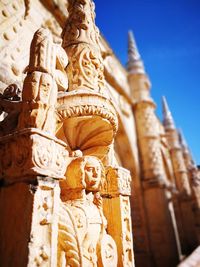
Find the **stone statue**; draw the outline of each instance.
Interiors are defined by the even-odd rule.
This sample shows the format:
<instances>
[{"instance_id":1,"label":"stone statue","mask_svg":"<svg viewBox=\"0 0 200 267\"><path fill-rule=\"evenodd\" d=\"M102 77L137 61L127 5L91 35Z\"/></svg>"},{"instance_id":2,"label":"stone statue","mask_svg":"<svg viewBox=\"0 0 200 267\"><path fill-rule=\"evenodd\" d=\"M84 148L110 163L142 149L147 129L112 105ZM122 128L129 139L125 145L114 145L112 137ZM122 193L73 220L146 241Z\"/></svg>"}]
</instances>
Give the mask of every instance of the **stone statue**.
<instances>
[{"instance_id":1,"label":"stone statue","mask_svg":"<svg viewBox=\"0 0 200 267\"><path fill-rule=\"evenodd\" d=\"M41 27L34 35L31 45L29 66L26 68L27 74L24 83L22 94L23 107L19 119L18 128L22 129L25 128L37 128L53 134L55 133L56 122L55 115L55 106L57 102L57 98L58 90L66 91L68 87L68 80L64 70L68 63L68 58L64 50L59 46L53 43L52 35L50 31Z\"/></svg>"},{"instance_id":2,"label":"stone statue","mask_svg":"<svg viewBox=\"0 0 200 267\"><path fill-rule=\"evenodd\" d=\"M66 174L66 181L61 182L61 188L62 210L59 227L59 239L60 243L64 244L63 236L66 238L66 243L70 233L63 235L64 223L66 223L66 218L62 218L64 215L69 217L70 216L74 226L74 235L77 234L77 243L79 243L79 251L76 253L79 254L79 261L77 257L78 264L73 266L95 267L98 266L117 266L117 254L116 245L111 236L106 233L106 227L107 223L102 211L102 199L99 192L103 182L104 174L103 166L100 160L92 156L84 156L73 160L68 166ZM71 259L72 255L68 255L66 250L65 257L67 267ZM61 250L65 247L61 245ZM71 231L71 235L73 236L73 231ZM70 249L68 246L68 252ZM69 228L69 221L68 226Z\"/></svg>"}]
</instances>

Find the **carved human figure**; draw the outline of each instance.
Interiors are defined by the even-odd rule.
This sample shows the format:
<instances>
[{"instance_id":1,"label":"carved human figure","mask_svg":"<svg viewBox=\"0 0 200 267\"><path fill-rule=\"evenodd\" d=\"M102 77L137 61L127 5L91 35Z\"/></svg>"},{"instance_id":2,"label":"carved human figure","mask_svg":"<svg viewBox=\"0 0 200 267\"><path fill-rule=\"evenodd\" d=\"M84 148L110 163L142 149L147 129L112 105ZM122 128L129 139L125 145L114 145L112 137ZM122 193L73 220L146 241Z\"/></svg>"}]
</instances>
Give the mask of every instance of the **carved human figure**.
<instances>
[{"instance_id":1,"label":"carved human figure","mask_svg":"<svg viewBox=\"0 0 200 267\"><path fill-rule=\"evenodd\" d=\"M82 261L79 266L89 267L104 266L117 266L117 252L115 243L111 236L106 233L106 220L103 214L102 207L102 200L99 192L104 176L103 166L100 160L95 157L90 156L86 156L75 159L71 162L67 169L66 176L66 181L61 182L61 198L63 201L62 205L64 205L70 212L76 226L76 230L81 250L80 252ZM66 257L66 264L70 258Z\"/></svg>"},{"instance_id":2,"label":"carved human figure","mask_svg":"<svg viewBox=\"0 0 200 267\"><path fill-rule=\"evenodd\" d=\"M23 108L19 118L18 128L22 128L33 127L41 129L50 133L54 134L56 125L55 118L55 106L57 102L57 94L58 90L67 90L68 86L68 80L64 70L68 63L68 58L64 50L53 42L52 35L48 29L40 28L34 35L31 45L29 66L27 68L27 75L25 79L22 94Z\"/></svg>"}]
</instances>

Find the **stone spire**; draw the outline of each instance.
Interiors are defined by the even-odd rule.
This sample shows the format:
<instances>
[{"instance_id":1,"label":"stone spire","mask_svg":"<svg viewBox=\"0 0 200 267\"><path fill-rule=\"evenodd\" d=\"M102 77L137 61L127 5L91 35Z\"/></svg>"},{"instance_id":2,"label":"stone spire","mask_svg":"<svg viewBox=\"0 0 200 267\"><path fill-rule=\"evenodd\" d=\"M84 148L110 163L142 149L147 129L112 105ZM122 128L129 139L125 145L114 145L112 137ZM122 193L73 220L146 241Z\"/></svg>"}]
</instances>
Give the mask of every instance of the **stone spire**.
<instances>
[{"instance_id":1,"label":"stone spire","mask_svg":"<svg viewBox=\"0 0 200 267\"><path fill-rule=\"evenodd\" d=\"M189 155L190 159L190 163L194 166L196 165L195 162L195 161L191 152L190 148L189 148L183 133L182 129L179 129L178 131L180 144L182 148L184 154L185 154Z\"/></svg>"},{"instance_id":2,"label":"stone spire","mask_svg":"<svg viewBox=\"0 0 200 267\"><path fill-rule=\"evenodd\" d=\"M175 125L172 115L170 111L165 97L163 95L162 100L162 104L163 120L163 124L166 130L167 129L175 129Z\"/></svg>"},{"instance_id":3,"label":"stone spire","mask_svg":"<svg viewBox=\"0 0 200 267\"><path fill-rule=\"evenodd\" d=\"M178 129L179 136L179 140L182 148L184 149L182 150L189 152L189 149L186 141L183 133L182 129Z\"/></svg>"},{"instance_id":4,"label":"stone spire","mask_svg":"<svg viewBox=\"0 0 200 267\"><path fill-rule=\"evenodd\" d=\"M128 73L143 74L145 73L144 65L138 50L135 39L134 38L133 33L134 32L130 31L128 33L128 55L127 70L130 72Z\"/></svg>"}]
</instances>

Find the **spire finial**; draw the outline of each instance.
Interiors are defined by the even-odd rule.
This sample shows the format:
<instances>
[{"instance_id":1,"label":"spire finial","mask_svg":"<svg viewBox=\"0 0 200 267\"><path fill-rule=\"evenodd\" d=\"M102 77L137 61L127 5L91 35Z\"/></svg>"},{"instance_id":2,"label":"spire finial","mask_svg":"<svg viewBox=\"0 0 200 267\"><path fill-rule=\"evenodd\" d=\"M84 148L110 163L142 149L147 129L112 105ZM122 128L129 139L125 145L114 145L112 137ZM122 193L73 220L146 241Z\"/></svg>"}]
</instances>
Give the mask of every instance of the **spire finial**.
<instances>
[{"instance_id":1,"label":"spire finial","mask_svg":"<svg viewBox=\"0 0 200 267\"><path fill-rule=\"evenodd\" d=\"M166 130L167 129L175 129L175 125L172 115L170 111L165 97L163 95L162 99L162 103L163 115L163 124Z\"/></svg>"},{"instance_id":2,"label":"spire finial","mask_svg":"<svg viewBox=\"0 0 200 267\"><path fill-rule=\"evenodd\" d=\"M144 65L138 50L134 36L132 31L129 31L128 34L128 59L127 68L130 74L131 73L139 73L144 74L145 72Z\"/></svg>"}]
</instances>

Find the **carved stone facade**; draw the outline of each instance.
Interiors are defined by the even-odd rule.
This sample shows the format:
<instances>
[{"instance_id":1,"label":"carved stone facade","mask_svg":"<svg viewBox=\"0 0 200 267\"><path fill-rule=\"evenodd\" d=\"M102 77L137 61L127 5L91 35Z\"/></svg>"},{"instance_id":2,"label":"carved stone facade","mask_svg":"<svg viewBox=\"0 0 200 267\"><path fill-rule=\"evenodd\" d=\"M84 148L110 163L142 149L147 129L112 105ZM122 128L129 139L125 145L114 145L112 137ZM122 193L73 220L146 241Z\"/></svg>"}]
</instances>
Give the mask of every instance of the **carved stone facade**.
<instances>
[{"instance_id":1,"label":"carved stone facade","mask_svg":"<svg viewBox=\"0 0 200 267\"><path fill-rule=\"evenodd\" d=\"M154 113L156 106L150 95L150 81L146 73L132 34L129 32L128 69L122 67L95 25L94 3L90 0L50 0L46 1L40 0L5 0L0 3L1 38L0 49L0 186L0 265L6 267L40 266L103 267L139 266L146 267L174 267L200 243L200 190L199 173L188 150L173 124L173 119L165 103L164 121L163 126Z\"/></svg>"}]
</instances>

